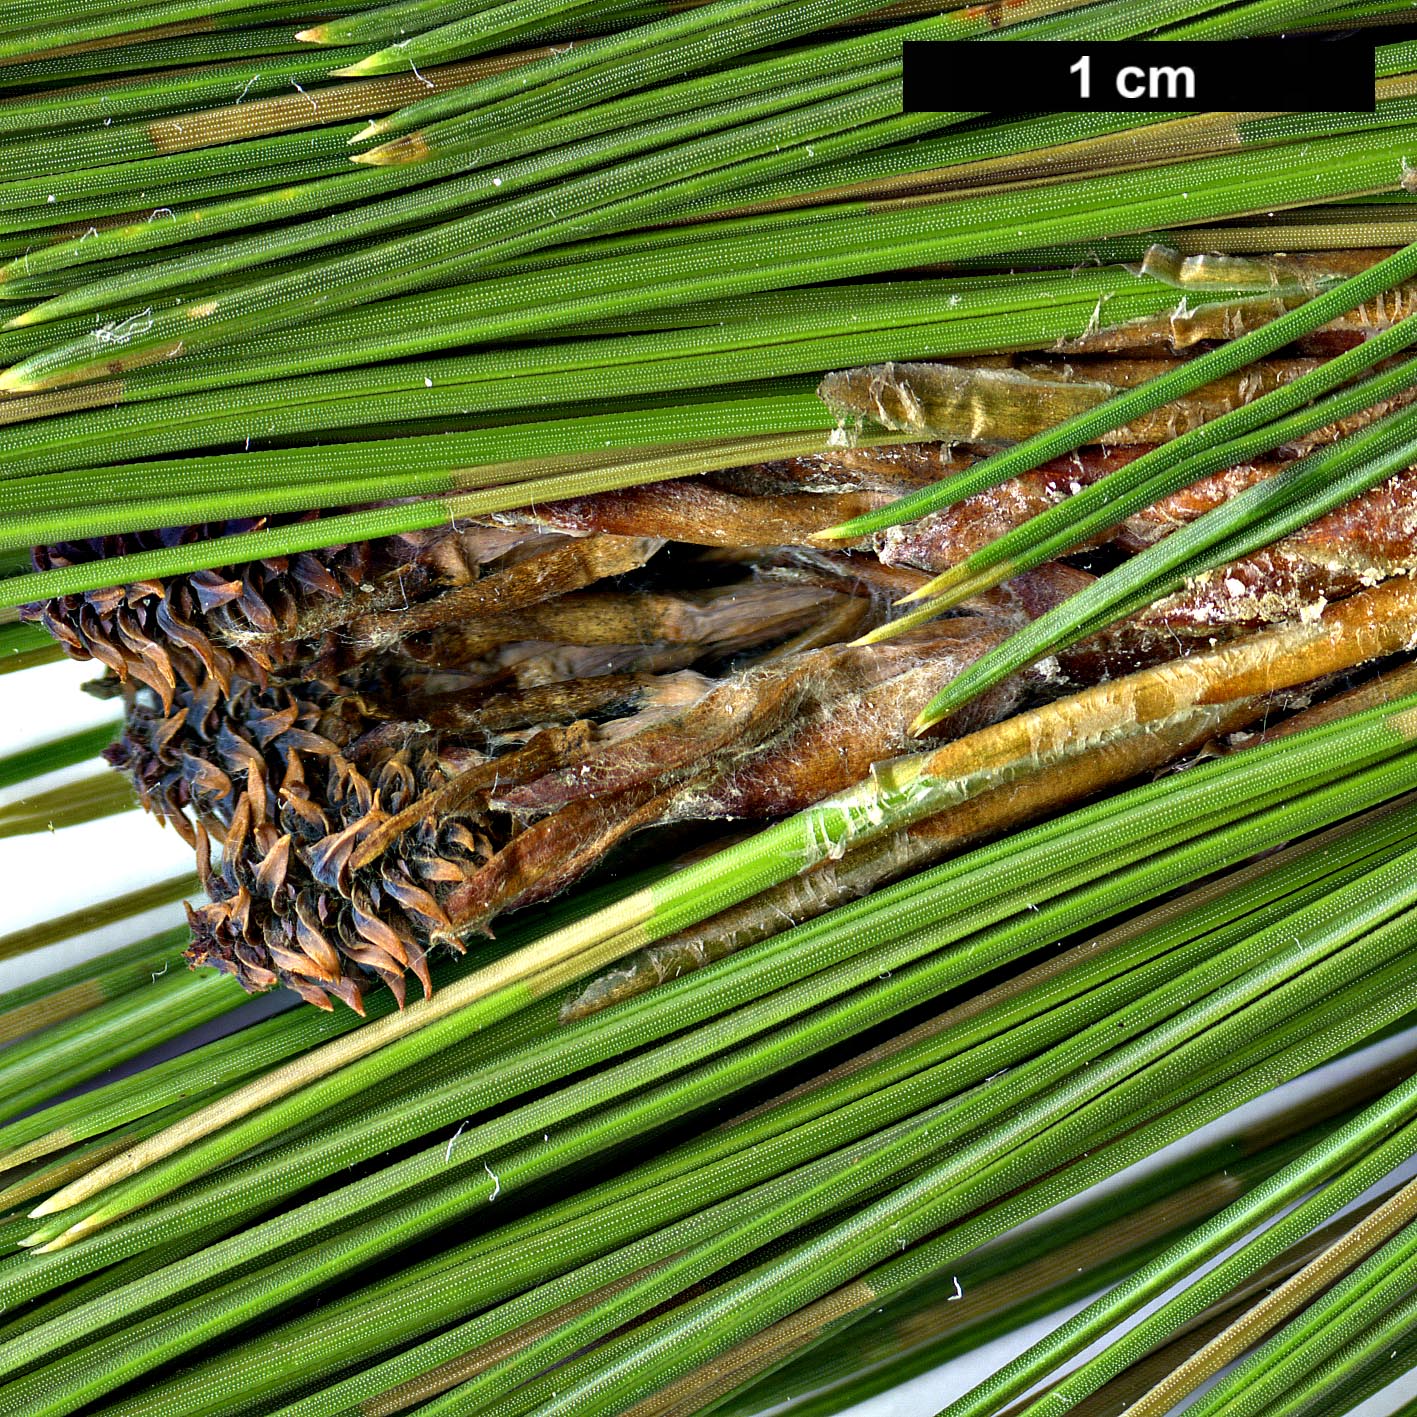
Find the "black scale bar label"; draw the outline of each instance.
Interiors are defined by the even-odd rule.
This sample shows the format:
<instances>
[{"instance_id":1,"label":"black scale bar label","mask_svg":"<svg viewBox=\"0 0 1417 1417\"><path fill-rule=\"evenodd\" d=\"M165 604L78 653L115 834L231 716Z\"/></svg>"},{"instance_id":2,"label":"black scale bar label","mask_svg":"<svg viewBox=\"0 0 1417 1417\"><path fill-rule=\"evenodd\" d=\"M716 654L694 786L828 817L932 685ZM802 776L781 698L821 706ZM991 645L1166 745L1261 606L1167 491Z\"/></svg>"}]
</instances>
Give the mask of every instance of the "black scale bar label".
<instances>
[{"instance_id":1,"label":"black scale bar label","mask_svg":"<svg viewBox=\"0 0 1417 1417\"><path fill-rule=\"evenodd\" d=\"M1124 111L1374 112L1374 42L1353 36L1339 40L1278 36L1226 41L1005 41L995 42L907 41L904 46L904 104L906 111L1020 113L1062 111Z\"/></svg>"}]
</instances>

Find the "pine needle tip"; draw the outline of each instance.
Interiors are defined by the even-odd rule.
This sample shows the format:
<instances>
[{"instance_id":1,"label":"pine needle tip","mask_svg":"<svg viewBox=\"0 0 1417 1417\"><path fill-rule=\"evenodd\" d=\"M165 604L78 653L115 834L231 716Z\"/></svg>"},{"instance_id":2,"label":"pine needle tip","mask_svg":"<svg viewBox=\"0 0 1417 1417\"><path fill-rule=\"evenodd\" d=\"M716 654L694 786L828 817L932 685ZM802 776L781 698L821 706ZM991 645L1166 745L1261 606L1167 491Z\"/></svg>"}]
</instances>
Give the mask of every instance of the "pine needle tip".
<instances>
[{"instance_id":1,"label":"pine needle tip","mask_svg":"<svg viewBox=\"0 0 1417 1417\"><path fill-rule=\"evenodd\" d=\"M358 163L377 166L392 166L418 163L432 154L426 142L418 133L401 136L382 145L355 156L353 160Z\"/></svg>"},{"instance_id":2,"label":"pine needle tip","mask_svg":"<svg viewBox=\"0 0 1417 1417\"><path fill-rule=\"evenodd\" d=\"M931 601L939 612L950 609L1009 580L1028 567L1019 565L1015 559L1008 559L979 571L969 572L967 561L952 567L898 600L897 605Z\"/></svg>"},{"instance_id":3,"label":"pine needle tip","mask_svg":"<svg viewBox=\"0 0 1417 1417\"><path fill-rule=\"evenodd\" d=\"M895 632L891 624L887 623L876 627L849 643L854 647L862 647L880 643L893 637Z\"/></svg>"},{"instance_id":4,"label":"pine needle tip","mask_svg":"<svg viewBox=\"0 0 1417 1417\"><path fill-rule=\"evenodd\" d=\"M97 1227L82 1223L45 1243L35 1247L29 1252L36 1255L53 1253L66 1248L80 1240Z\"/></svg>"},{"instance_id":5,"label":"pine needle tip","mask_svg":"<svg viewBox=\"0 0 1417 1417\"><path fill-rule=\"evenodd\" d=\"M943 596L961 579L951 571L947 571L902 596L894 603L898 606L917 603Z\"/></svg>"},{"instance_id":6,"label":"pine needle tip","mask_svg":"<svg viewBox=\"0 0 1417 1417\"><path fill-rule=\"evenodd\" d=\"M970 701L978 691L957 692L960 681L956 680L944 688L917 716L911 725L910 731L913 736L919 736L934 728Z\"/></svg>"},{"instance_id":7,"label":"pine needle tip","mask_svg":"<svg viewBox=\"0 0 1417 1417\"><path fill-rule=\"evenodd\" d=\"M388 72L388 68L378 53L368 56L350 65L330 71L332 76L365 78Z\"/></svg>"},{"instance_id":8,"label":"pine needle tip","mask_svg":"<svg viewBox=\"0 0 1417 1417\"><path fill-rule=\"evenodd\" d=\"M945 714L932 713L927 709L915 718L910 727L910 734L915 737L922 736L939 723Z\"/></svg>"},{"instance_id":9,"label":"pine needle tip","mask_svg":"<svg viewBox=\"0 0 1417 1417\"><path fill-rule=\"evenodd\" d=\"M23 394L37 392L43 388L42 384L26 379L19 365L0 372L0 393L11 394ZM8 324L2 328L11 328Z\"/></svg>"},{"instance_id":10,"label":"pine needle tip","mask_svg":"<svg viewBox=\"0 0 1417 1417\"><path fill-rule=\"evenodd\" d=\"M935 618L945 608L932 601L922 608L877 626L853 643L860 645L881 643L898 637Z\"/></svg>"}]
</instances>

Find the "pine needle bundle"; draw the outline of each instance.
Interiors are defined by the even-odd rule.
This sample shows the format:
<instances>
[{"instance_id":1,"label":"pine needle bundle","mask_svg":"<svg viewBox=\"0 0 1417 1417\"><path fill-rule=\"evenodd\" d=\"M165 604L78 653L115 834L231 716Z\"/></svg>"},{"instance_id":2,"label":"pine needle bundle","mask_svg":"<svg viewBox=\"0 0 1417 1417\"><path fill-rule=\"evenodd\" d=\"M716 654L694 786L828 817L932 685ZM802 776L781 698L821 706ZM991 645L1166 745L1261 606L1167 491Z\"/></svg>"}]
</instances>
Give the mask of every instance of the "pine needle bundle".
<instances>
[{"instance_id":1,"label":"pine needle bundle","mask_svg":"<svg viewBox=\"0 0 1417 1417\"><path fill-rule=\"evenodd\" d=\"M1002 9L856 0L403 0L339 14L296 4L17 0L0 29L0 689L63 657L92 665L99 723L26 739L0 757L0 839L33 842L155 817L190 851L190 865L1 936L0 1417L324 1417L397 1412L553 1417L838 1411L1045 1317L1050 1327L970 1391L940 1390L947 1417L1189 1409L1219 1417L1348 1412L1417 1364L1417 1054L1417 666L1417 56L1396 3L1028 0ZM902 110L903 42L1231 38L1377 29L1371 112L1001 114Z\"/></svg>"}]
</instances>

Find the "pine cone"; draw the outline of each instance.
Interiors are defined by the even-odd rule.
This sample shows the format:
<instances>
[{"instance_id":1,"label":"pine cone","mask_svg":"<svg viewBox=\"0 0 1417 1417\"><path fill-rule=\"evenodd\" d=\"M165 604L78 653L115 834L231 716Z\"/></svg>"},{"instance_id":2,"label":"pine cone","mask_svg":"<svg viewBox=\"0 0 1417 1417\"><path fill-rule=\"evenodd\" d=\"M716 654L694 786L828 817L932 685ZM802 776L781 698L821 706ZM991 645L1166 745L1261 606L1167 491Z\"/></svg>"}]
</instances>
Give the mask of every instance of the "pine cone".
<instances>
[{"instance_id":1,"label":"pine cone","mask_svg":"<svg viewBox=\"0 0 1417 1417\"><path fill-rule=\"evenodd\" d=\"M295 689L238 684L228 696L210 679L198 691L177 684L169 713L146 691L131 692L126 734L106 752L110 762L130 774L145 806L174 825L195 848L209 904L188 909L193 936L187 958L232 973L253 993L283 982L309 1001L328 1009L331 994L362 1013L362 995L371 983L383 981L402 1003L409 971L428 993L427 946L430 932L447 926L442 898L491 857L507 835L506 818L489 813L473 791L456 753L442 757L443 740L424 724L395 722L356 696L340 696L316 684ZM222 842L220 867L211 865L211 838ZM456 779L463 802L446 791Z\"/></svg>"},{"instance_id":2,"label":"pine cone","mask_svg":"<svg viewBox=\"0 0 1417 1417\"><path fill-rule=\"evenodd\" d=\"M430 532L357 543L59 597L23 608L22 618L42 624L75 660L97 660L123 681L131 678L151 688L170 709L180 684L194 689L210 677L227 693L239 680L264 685L273 677L325 678L361 659L361 647L340 632L354 618L394 610L431 586L461 585L475 579L477 565L529 536L483 527L466 532L443 528ZM94 539L35 548L32 562L41 570L188 543L257 528L267 523L250 521Z\"/></svg>"}]
</instances>

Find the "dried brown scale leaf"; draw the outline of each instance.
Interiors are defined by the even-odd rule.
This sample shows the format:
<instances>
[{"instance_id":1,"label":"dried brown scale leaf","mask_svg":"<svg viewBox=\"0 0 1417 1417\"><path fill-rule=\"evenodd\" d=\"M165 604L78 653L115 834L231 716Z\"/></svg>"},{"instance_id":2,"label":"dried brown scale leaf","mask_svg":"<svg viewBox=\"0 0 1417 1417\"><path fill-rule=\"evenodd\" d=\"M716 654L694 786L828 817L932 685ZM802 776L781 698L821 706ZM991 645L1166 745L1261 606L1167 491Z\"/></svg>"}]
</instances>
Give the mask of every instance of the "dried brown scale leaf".
<instances>
[{"instance_id":1,"label":"dried brown scale leaf","mask_svg":"<svg viewBox=\"0 0 1417 1417\"><path fill-rule=\"evenodd\" d=\"M308 642L293 654L307 658L322 653L328 669L347 669L380 648L377 636L362 638L356 627L377 625L380 616L401 614L421 609L424 590L432 601L477 581L487 567L503 570L524 556L537 554L560 542L527 529L517 530L472 523L465 526L445 527L372 542L390 562L381 576L366 581L336 598L307 598L301 603L297 617L288 625L280 627L273 638L285 642ZM263 637L253 632L240 638L238 643L264 645ZM409 574L413 563L419 568L420 575Z\"/></svg>"},{"instance_id":2,"label":"dried brown scale leaf","mask_svg":"<svg viewBox=\"0 0 1417 1417\"><path fill-rule=\"evenodd\" d=\"M477 694L459 690L412 700L421 718L435 728L455 732L503 733L552 722L619 717L655 708L673 709L702 696L711 681L690 670L669 674L613 674L530 686L512 693Z\"/></svg>"},{"instance_id":3,"label":"dried brown scale leaf","mask_svg":"<svg viewBox=\"0 0 1417 1417\"><path fill-rule=\"evenodd\" d=\"M829 374L818 385L819 396L843 421L868 418L895 432L974 444L1015 442L1093 408L1122 389L1134 387L1173 366L1164 361L1135 359L1074 362L1026 360L1011 368L986 368L955 363L904 362L868 366ZM1114 444L1152 443L1170 440L1316 369L1318 360L1279 358L1261 361L1240 372L1218 380L1108 433L1101 441Z\"/></svg>"},{"instance_id":4,"label":"dried brown scale leaf","mask_svg":"<svg viewBox=\"0 0 1417 1417\"><path fill-rule=\"evenodd\" d=\"M1270 548L1206 575L1139 618L1139 622L1175 627L1251 626L1276 622L1320 603L1347 595L1380 577L1417 568L1417 468L1401 473ZM881 562L927 572L949 568L1147 449L1134 447L1112 450L1119 457L1104 460L1088 453L1015 479L912 524L892 528L877 537ZM1104 537L1080 543L1079 550L1105 542L1127 551L1141 550L1283 468L1283 461L1270 458L1225 469L1132 515Z\"/></svg>"},{"instance_id":5,"label":"dried brown scale leaf","mask_svg":"<svg viewBox=\"0 0 1417 1417\"><path fill-rule=\"evenodd\" d=\"M1417 469L1408 469L1338 508L1280 543L1300 553L1342 565L1380 565L1400 570L1413 564L1417 523ZM1156 502L1126 520L1116 533L1117 542L1126 550L1143 550L1177 527L1190 522L1279 470L1280 464L1267 460L1228 468Z\"/></svg>"},{"instance_id":6,"label":"dried brown scale leaf","mask_svg":"<svg viewBox=\"0 0 1417 1417\"><path fill-rule=\"evenodd\" d=\"M601 861L610 850L637 831L662 821L671 796L652 782L575 801L519 832L494 858L451 892L446 904L453 928L439 937L451 940L486 928L495 915L536 902L559 892Z\"/></svg>"},{"instance_id":7,"label":"dried brown scale leaf","mask_svg":"<svg viewBox=\"0 0 1417 1417\"><path fill-rule=\"evenodd\" d=\"M1152 606L1062 650L1052 665L1046 660L1038 668L1055 680L1054 687L1081 686L1196 652L1249 627L1251 622L1232 604L1230 618L1172 617ZM1095 576L1061 562L1045 563L962 604L961 612L1002 616L1015 627L1042 614L1093 583Z\"/></svg>"},{"instance_id":8,"label":"dried brown scale leaf","mask_svg":"<svg viewBox=\"0 0 1417 1417\"><path fill-rule=\"evenodd\" d=\"M774 817L797 811L860 780L873 764L909 751L912 741L910 726L922 702L1004 637L1001 628L967 619L947 623L954 633L925 644L903 642L908 653L895 661L896 672L874 664L862 687L796 716L772 740L705 789L689 787L676 805L676 813L687 816ZM1022 676L1003 683L939 726L947 734L962 734L1010 713L1021 703L1027 682ZM843 659L855 646L842 646L837 648ZM889 677L874 677L884 669Z\"/></svg>"},{"instance_id":9,"label":"dried brown scale leaf","mask_svg":"<svg viewBox=\"0 0 1417 1417\"><path fill-rule=\"evenodd\" d=\"M764 769L760 756L777 757L799 735L805 783L822 772L822 757L843 765L853 782L871 761L906 750L912 701L933 691L1002 640L1008 627L974 618L943 621L924 634L879 645L836 644L786 657L730 677L678 712L642 714L599 730L585 755L554 774L496 796L499 804L518 811L545 811L582 798L691 774L690 801L700 802L699 815L736 815L732 808L711 802L717 791L744 798L743 815L771 815L803 805L837 789L838 767L825 770L833 785L784 787L784 807L768 807L772 769ZM740 771L748 776L737 788L727 786ZM827 738L807 750L808 737L820 738L823 729ZM749 779L767 777L751 790ZM857 767L856 759L877 750ZM760 805L746 805L755 794Z\"/></svg>"},{"instance_id":10,"label":"dried brown scale leaf","mask_svg":"<svg viewBox=\"0 0 1417 1417\"><path fill-rule=\"evenodd\" d=\"M905 567L924 572L937 572L954 565L1061 502L1071 494L1117 470L1147 449L1128 447L1109 457L1088 449L1071 459L1057 460L1040 469L963 500L917 521L892 527L876 535L877 553L884 565Z\"/></svg>"},{"instance_id":11,"label":"dried brown scale leaf","mask_svg":"<svg viewBox=\"0 0 1417 1417\"><path fill-rule=\"evenodd\" d=\"M1269 299L1254 297L1226 304L1206 304L1194 309L1184 296L1172 313L1139 317L1115 325L1102 320L1106 302L1099 303L1092 328L1078 336L1060 338L1053 347L1055 353L1072 355L1087 354L1146 355L1157 357L1186 352L1212 342L1227 341L1265 325L1301 303L1298 297Z\"/></svg>"},{"instance_id":12,"label":"dried brown scale leaf","mask_svg":"<svg viewBox=\"0 0 1417 1417\"><path fill-rule=\"evenodd\" d=\"M910 828L855 849L696 926L637 953L589 983L562 1007L563 1022L584 1016L766 939L789 923L803 923L887 883L929 866L980 840L1012 829L1153 769L1205 744L1214 734L1237 730L1265 713L1264 701L1256 699L1191 713L1157 731L1121 738L1082 758L1062 763L1033 777L992 790Z\"/></svg>"},{"instance_id":13,"label":"dried brown scale leaf","mask_svg":"<svg viewBox=\"0 0 1417 1417\"><path fill-rule=\"evenodd\" d=\"M1206 621L1200 633L1180 638L1188 624L1182 615L1174 625L1170 617L1154 610L1142 611L1097 635L1086 638L1058 657L1069 681L1088 684L1101 675L1117 674L1190 652L1219 633L1241 629L1250 622L1235 609L1229 622ZM871 613L878 622L888 618L887 607L898 598L919 588L928 578L923 572L861 556L792 552L778 559L767 574L813 584L834 585L873 602ZM959 614L988 616L1014 627L1035 618L1092 583L1094 575L1063 562L1047 562L960 604Z\"/></svg>"},{"instance_id":14,"label":"dried brown scale leaf","mask_svg":"<svg viewBox=\"0 0 1417 1417\"><path fill-rule=\"evenodd\" d=\"M1016 626L1038 617L1086 587L1096 579L1091 573L1061 562L1047 562L964 603L963 609L978 613L985 612L1008 619ZM1122 622L1124 627L1132 622Z\"/></svg>"},{"instance_id":15,"label":"dried brown scale leaf","mask_svg":"<svg viewBox=\"0 0 1417 1417\"><path fill-rule=\"evenodd\" d=\"M611 793L702 768L705 759L719 753L736 755L809 709L845 693L864 691L874 680L861 671L867 663L884 668L889 657L854 654L847 647L837 646L730 677L678 713L641 715L602 731L599 739L579 762L526 786L498 794L498 802L515 811L547 811L590 795Z\"/></svg>"},{"instance_id":16,"label":"dried brown scale leaf","mask_svg":"<svg viewBox=\"0 0 1417 1417\"><path fill-rule=\"evenodd\" d=\"M514 642L478 659L462 662L451 649L444 657L428 646L406 644L400 648L410 668L427 665L431 683L462 686L479 697L496 691L508 696L535 690L553 690L557 685L603 678L621 679L642 676L661 676L688 669L707 655L714 656L739 648L751 648L755 641L711 642L702 645L653 643L626 645L598 645L548 644L544 642ZM764 640L775 641L779 636L765 633Z\"/></svg>"},{"instance_id":17,"label":"dried brown scale leaf","mask_svg":"<svg viewBox=\"0 0 1417 1417\"><path fill-rule=\"evenodd\" d=\"M1373 580L1348 567L1326 567L1280 544L1192 579L1183 590L1161 600L1138 618L1144 623L1164 626L1182 634L1274 624L1287 619L1317 616L1327 602L1351 594Z\"/></svg>"},{"instance_id":18,"label":"dried brown scale leaf","mask_svg":"<svg viewBox=\"0 0 1417 1417\"><path fill-rule=\"evenodd\" d=\"M979 457L958 445L930 442L834 448L830 453L814 454L770 465L780 479L794 481L809 489L825 486L860 490L898 496L966 471Z\"/></svg>"},{"instance_id":19,"label":"dried brown scale leaf","mask_svg":"<svg viewBox=\"0 0 1417 1417\"><path fill-rule=\"evenodd\" d=\"M775 551L762 551L742 558L770 577L829 588L843 595L878 601L884 606L924 585L930 576L908 567L890 566L873 556L803 548L781 548Z\"/></svg>"},{"instance_id":20,"label":"dried brown scale leaf","mask_svg":"<svg viewBox=\"0 0 1417 1417\"><path fill-rule=\"evenodd\" d=\"M839 603L825 611L818 623L759 657L761 662L771 661L856 638L867 630L875 618L873 605L869 599L858 595L837 597Z\"/></svg>"},{"instance_id":21,"label":"dried brown scale leaf","mask_svg":"<svg viewBox=\"0 0 1417 1417\"><path fill-rule=\"evenodd\" d=\"M887 490L867 486L844 470L832 453L814 453L725 470L708 475L701 481L706 486L740 499L786 498L810 495L818 499L845 498L857 493ZM856 449L848 437L843 437L841 451L846 454ZM827 499L801 504L825 509L832 504ZM883 445L894 451L903 445ZM879 445L871 443L865 446L872 450Z\"/></svg>"},{"instance_id":22,"label":"dried brown scale leaf","mask_svg":"<svg viewBox=\"0 0 1417 1417\"><path fill-rule=\"evenodd\" d=\"M1333 721L1340 717L1384 704L1417 692L1417 659L1406 658L1397 664L1359 685L1331 695L1256 734L1239 736L1233 747L1252 746L1271 739L1286 736Z\"/></svg>"},{"instance_id":23,"label":"dried brown scale leaf","mask_svg":"<svg viewBox=\"0 0 1417 1417\"><path fill-rule=\"evenodd\" d=\"M1136 388L1176 368L1177 358L1119 357L1099 355L1087 355L1065 358L1027 353L1014 356L1010 366L1025 378L1063 384L1082 381L1103 383L1114 389ZM1265 357L1237 372L1223 376L1166 406L1193 413L1206 412L1211 416L1242 404L1311 372L1322 360L1282 354Z\"/></svg>"},{"instance_id":24,"label":"dried brown scale leaf","mask_svg":"<svg viewBox=\"0 0 1417 1417\"><path fill-rule=\"evenodd\" d=\"M1367 492L1283 541L1196 578L1137 617L1137 624L1163 626L1182 633L1253 627L1317 615L1326 603L1343 598L1390 575L1410 572L1417 567L1417 469L1411 469ZM1221 479L1154 505L1120 527L1116 542L1127 549L1141 549L1274 469L1272 465L1229 470Z\"/></svg>"},{"instance_id":25,"label":"dried brown scale leaf","mask_svg":"<svg viewBox=\"0 0 1417 1417\"><path fill-rule=\"evenodd\" d=\"M425 646L404 646L422 662L448 668L465 668L481 661L494 664L504 653L521 660L546 645L565 645L604 654L606 672L623 672L612 665L609 651L654 646L686 648L690 663L710 652L725 653L777 640L810 624L831 601L830 593L814 589L749 582L704 590L632 593L595 591L568 594L511 614L483 617L474 625L447 626L432 633ZM581 677L569 672L555 677Z\"/></svg>"},{"instance_id":26,"label":"dried brown scale leaf","mask_svg":"<svg viewBox=\"0 0 1417 1417\"><path fill-rule=\"evenodd\" d=\"M626 537L660 537L680 543L720 547L747 548L813 544L822 527L877 509L887 499L858 493L742 494L716 485L706 478L657 483L560 502L503 517L503 521L527 522L545 529L580 534L592 531Z\"/></svg>"},{"instance_id":27,"label":"dried brown scale leaf","mask_svg":"<svg viewBox=\"0 0 1417 1417\"><path fill-rule=\"evenodd\" d=\"M497 570L479 580L444 590L412 606L375 613L349 622L345 635L356 645L373 650L391 648L410 635L476 617L503 615L589 585L603 578L623 574L642 567L664 544L662 538L595 534L582 540L565 542Z\"/></svg>"},{"instance_id":28,"label":"dried brown scale leaf","mask_svg":"<svg viewBox=\"0 0 1417 1417\"><path fill-rule=\"evenodd\" d=\"M1295 297L1206 304L1193 308L1184 298L1171 314L1142 317L1110 327L1100 327L1079 337L1057 341L1056 352L1072 354L1145 354L1160 355L1190 351L1203 344L1230 340L1256 329L1294 308L1300 301ZM1381 300L1360 306L1296 342L1296 353L1324 357L1340 352L1417 311L1417 283L1409 282L1388 292Z\"/></svg>"},{"instance_id":29,"label":"dried brown scale leaf","mask_svg":"<svg viewBox=\"0 0 1417 1417\"><path fill-rule=\"evenodd\" d=\"M990 612L941 621L906 637L876 645L838 644L773 660L726 680L677 713L656 709L596 730L585 751L549 777L497 794L496 802L515 811L542 811L652 782L682 781L664 819L769 818L795 812L859 780L872 765L918 747L910 729L919 705L1004 638L1017 624L1042 614L1093 580L1086 572L1049 564L994 592ZM1171 658L1178 650L1175 635L1139 617L1077 647L1061 659L1065 676L1086 682ZM1027 691L1059 684L1055 669L1043 666L1011 679L939 726L943 735L958 736L1005 717L1019 707Z\"/></svg>"},{"instance_id":30,"label":"dried brown scale leaf","mask_svg":"<svg viewBox=\"0 0 1417 1417\"><path fill-rule=\"evenodd\" d=\"M1362 578L1417 568L1417 469L1409 469L1357 498L1353 499L1279 544L1282 549L1321 565L1356 571Z\"/></svg>"}]
</instances>

